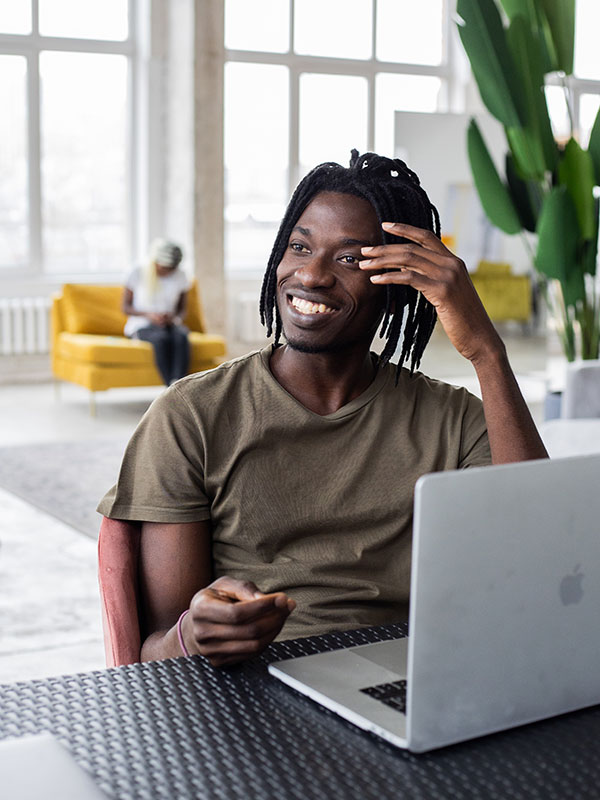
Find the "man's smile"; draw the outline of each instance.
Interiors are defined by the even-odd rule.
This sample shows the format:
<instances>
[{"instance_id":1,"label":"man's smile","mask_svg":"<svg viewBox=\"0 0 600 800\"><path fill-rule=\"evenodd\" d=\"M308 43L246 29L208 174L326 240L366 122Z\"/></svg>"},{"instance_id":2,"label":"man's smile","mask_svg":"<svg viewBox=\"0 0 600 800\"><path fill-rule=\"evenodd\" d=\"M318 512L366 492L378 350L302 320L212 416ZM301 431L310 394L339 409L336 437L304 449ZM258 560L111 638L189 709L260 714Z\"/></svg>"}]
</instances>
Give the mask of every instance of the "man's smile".
<instances>
[{"instance_id":1,"label":"man's smile","mask_svg":"<svg viewBox=\"0 0 600 800\"><path fill-rule=\"evenodd\" d=\"M294 309L304 315L326 314L330 314L336 311L336 309L321 302L313 302L295 295L288 295L288 301Z\"/></svg>"}]
</instances>

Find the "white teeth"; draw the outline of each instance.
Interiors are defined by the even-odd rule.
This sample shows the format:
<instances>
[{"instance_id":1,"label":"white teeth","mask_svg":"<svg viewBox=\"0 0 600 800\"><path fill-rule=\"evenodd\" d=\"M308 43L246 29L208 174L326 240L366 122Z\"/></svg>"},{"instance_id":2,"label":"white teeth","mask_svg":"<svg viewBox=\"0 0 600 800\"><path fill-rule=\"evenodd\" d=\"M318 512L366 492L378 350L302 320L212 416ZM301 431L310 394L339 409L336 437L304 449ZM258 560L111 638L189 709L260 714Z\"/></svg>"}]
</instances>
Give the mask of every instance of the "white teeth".
<instances>
[{"instance_id":1,"label":"white teeth","mask_svg":"<svg viewBox=\"0 0 600 800\"><path fill-rule=\"evenodd\" d=\"M291 298L291 304L299 311L304 314L331 313L335 310L322 303L319 304L310 302L304 299L293 296Z\"/></svg>"}]
</instances>

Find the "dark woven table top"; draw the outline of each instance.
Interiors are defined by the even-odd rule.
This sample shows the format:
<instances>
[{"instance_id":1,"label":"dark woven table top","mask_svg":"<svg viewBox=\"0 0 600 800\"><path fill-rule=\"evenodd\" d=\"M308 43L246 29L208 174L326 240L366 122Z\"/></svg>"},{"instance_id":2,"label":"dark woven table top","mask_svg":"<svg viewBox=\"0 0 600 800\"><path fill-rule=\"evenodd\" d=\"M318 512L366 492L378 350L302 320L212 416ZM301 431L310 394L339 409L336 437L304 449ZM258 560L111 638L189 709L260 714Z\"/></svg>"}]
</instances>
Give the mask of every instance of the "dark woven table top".
<instances>
[{"instance_id":1,"label":"dark woven table top","mask_svg":"<svg viewBox=\"0 0 600 800\"><path fill-rule=\"evenodd\" d=\"M356 800L398 798L452 798L569 800L573 798L600 798L600 706L419 756L397 749L355 727L288 688L267 674L266 664L277 659L397 637L407 631L401 624L280 643L271 646L263 657L245 665L227 670L212 669L201 657L183 658L0 687L0 738L50 731L69 748L78 762L91 773L108 796L116 798L200 798L262 800L295 798Z\"/></svg>"}]
</instances>

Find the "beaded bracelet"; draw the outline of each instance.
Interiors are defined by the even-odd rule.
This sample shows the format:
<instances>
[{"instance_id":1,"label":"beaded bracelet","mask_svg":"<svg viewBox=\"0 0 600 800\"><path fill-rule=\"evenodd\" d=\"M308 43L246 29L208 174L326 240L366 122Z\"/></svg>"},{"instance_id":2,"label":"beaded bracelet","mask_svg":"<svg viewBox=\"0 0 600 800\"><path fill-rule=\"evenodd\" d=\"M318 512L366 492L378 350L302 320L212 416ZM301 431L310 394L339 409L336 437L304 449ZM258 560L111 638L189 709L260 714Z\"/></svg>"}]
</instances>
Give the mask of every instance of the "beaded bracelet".
<instances>
[{"instance_id":1,"label":"beaded bracelet","mask_svg":"<svg viewBox=\"0 0 600 800\"><path fill-rule=\"evenodd\" d=\"M177 623L177 633L180 646L183 653L187 658L191 655L188 651L183 638L182 625L183 620L185 616L189 613L189 609L186 609L180 616Z\"/></svg>"}]
</instances>

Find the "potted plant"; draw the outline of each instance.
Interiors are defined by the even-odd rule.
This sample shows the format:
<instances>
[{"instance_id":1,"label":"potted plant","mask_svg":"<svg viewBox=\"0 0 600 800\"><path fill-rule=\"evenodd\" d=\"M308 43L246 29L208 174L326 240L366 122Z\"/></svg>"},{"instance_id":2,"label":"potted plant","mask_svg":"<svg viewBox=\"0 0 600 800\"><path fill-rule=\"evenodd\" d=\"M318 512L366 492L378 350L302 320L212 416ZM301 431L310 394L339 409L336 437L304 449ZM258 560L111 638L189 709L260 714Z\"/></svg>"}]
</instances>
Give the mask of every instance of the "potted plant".
<instances>
[{"instance_id":1,"label":"potted plant","mask_svg":"<svg viewBox=\"0 0 600 800\"><path fill-rule=\"evenodd\" d=\"M484 211L492 223L507 234L537 233L537 245L532 255L551 314L554 318L567 360L599 358L600 341L600 300L596 274L599 207L593 187L600 183L600 110L595 121L587 149L581 148L571 114L571 132L565 141L556 141L553 135L544 89L547 74L556 73L570 110L568 77L573 71L575 0L457 0L458 28L483 102L491 114L504 125L507 143L504 177L498 173L475 119L470 122L467 142L471 171Z\"/></svg>"}]
</instances>

